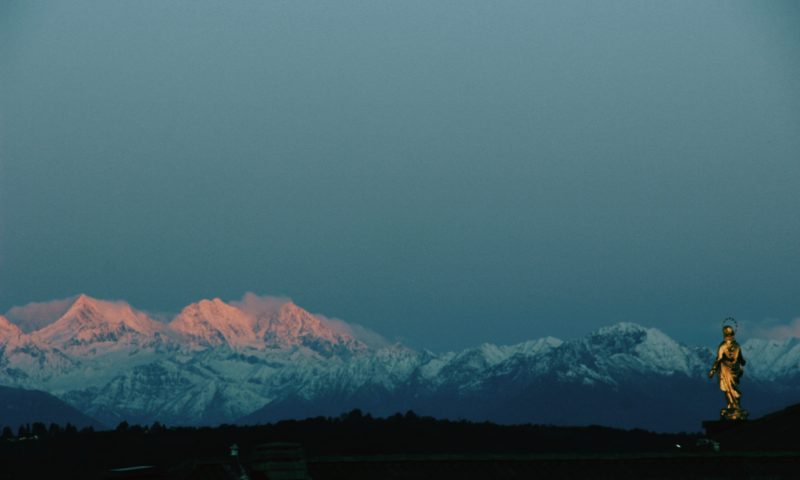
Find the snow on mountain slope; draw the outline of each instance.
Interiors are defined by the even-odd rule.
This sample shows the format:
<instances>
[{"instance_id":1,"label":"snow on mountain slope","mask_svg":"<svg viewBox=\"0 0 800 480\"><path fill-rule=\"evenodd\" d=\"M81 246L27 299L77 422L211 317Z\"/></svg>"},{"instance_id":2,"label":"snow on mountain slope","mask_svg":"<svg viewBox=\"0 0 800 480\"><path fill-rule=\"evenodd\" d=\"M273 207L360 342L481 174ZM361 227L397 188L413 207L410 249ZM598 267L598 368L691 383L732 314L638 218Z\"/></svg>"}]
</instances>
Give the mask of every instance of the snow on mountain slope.
<instances>
[{"instance_id":1,"label":"snow on mountain slope","mask_svg":"<svg viewBox=\"0 0 800 480\"><path fill-rule=\"evenodd\" d=\"M433 358L420 367L420 376L440 388L446 385L453 385L461 391L479 390L487 379L487 374L494 368L506 362L520 348L516 346L500 346L486 343L478 347L445 355L440 359Z\"/></svg>"},{"instance_id":2,"label":"snow on mountain slope","mask_svg":"<svg viewBox=\"0 0 800 480\"><path fill-rule=\"evenodd\" d=\"M420 369L422 376L441 386L457 386L460 391L478 390L502 377L512 377L520 381L532 382L547 376L552 376L564 382L577 382L588 385L598 383L617 386L619 378L632 375L668 375L679 374L690 376L700 371L703 360L692 350L679 344L658 330L645 328L632 323L623 323L603 328L581 339L563 341L550 337L511 346L499 346L485 344L478 348L447 354L434 358Z\"/></svg>"},{"instance_id":3,"label":"snow on mountain slope","mask_svg":"<svg viewBox=\"0 0 800 480\"><path fill-rule=\"evenodd\" d=\"M622 379L637 375L667 376L678 374L688 377L702 371L703 359L690 349L677 343L656 329L648 329L631 323L623 323L603 328L583 338L565 342L551 337L509 346L483 345L477 348L435 356L419 367L419 376L436 388L448 389L465 394L507 383L510 389L515 385L537 383L553 377L566 384L594 385L601 384L616 388Z\"/></svg>"},{"instance_id":4,"label":"snow on mountain slope","mask_svg":"<svg viewBox=\"0 0 800 480\"><path fill-rule=\"evenodd\" d=\"M548 365L548 355L563 344L562 340L552 337L546 337L541 339L529 341L509 346L502 346L486 343L476 348L468 349L458 352L450 352L440 355L429 354L427 359L420 365L418 373L422 379L437 387L442 387L448 384L457 386L461 391L479 388L490 376L500 372L505 372L518 367L514 365L524 364L524 368L532 372L546 370Z\"/></svg>"},{"instance_id":5,"label":"snow on mountain slope","mask_svg":"<svg viewBox=\"0 0 800 480\"><path fill-rule=\"evenodd\" d=\"M641 373L652 372L668 375L677 374L691 375L703 369L703 362L688 348L676 342L656 328L647 328L631 323L620 323L615 325L602 328L587 337L582 343L590 354L596 358L596 365L603 370L614 369L627 370Z\"/></svg>"},{"instance_id":6,"label":"snow on mountain slope","mask_svg":"<svg viewBox=\"0 0 800 480\"><path fill-rule=\"evenodd\" d=\"M234 418L269 400L267 395L256 395L253 399L248 393L254 387L247 384L239 384L236 379L221 375L202 363L192 362L185 363L176 358L164 358L154 362L141 365L123 371L102 386L81 390L73 390L64 394L63 398L74 405L78 405L85 412L108 423L126 420L149 424L154 419L164 422L186 424L217 423L226 419Z\"/></svg>"},{"instance_id":7,"label":"snow on mountain slope","mask_svg":"<svg viewBox=\"0 0 800 480\"><path fill-rule=\"evenodd\" d=\"M297 379L305 375L306 380L324 378L319 373L335 369L336 360L326 359L308 350L287 349L283 350L235 350L228 346L221 346L217 348L198 350L162 357L154 361L123 370L104 384L87 389L75 389L63 393L62 397L91 415L107 423L125 419L148 423L156 419L163 422L183 424L211 424L231 421L255 410L291 389L299 387Z\"/></svg>"},{"instance_id":8,"label":"snow on mountain slope","mask_svg":"<svg viewBox=\"0 0 800 480\"><path fill-rule=\"evenodd\" d=\"M33 341L30 337L23 334L15 340L0 346L0 384L18 387L41 389L49 392L46 382L59 378L67 372L75 368L81 361L66 354L57 349L50 348Z\"/></svg>"},{"instance_id":9,"label":"snow on mountain slope","mask_svg":"<svg viewBox=\"0 0 800 480\"><path fill-rule=\"evenodd\" d=\"M746 368L748 372L759 378L770 380L792 377L800 378L800 338L792 337L781 340L749 339L742 346L742 353L747 362Z\"/></svg>"},{"instance_id":10,"label":"snow on mountain slope","mask_svg":"<svg viewBox=\"0 0 800 480\"><path fill-rule=\"evenodd\" d=\"M303 369L290 370L288 376L277 377L286 388L283 393L293 395L310 401L319 396L325 396L334 390L345 397L361 389L368 388L379 388L387 391L391 391L402 388L415 379L417 369L423 357L415 351L396 345L374 351L371 355L349 356L310 363Z\"/></svg>"}]
</instances>

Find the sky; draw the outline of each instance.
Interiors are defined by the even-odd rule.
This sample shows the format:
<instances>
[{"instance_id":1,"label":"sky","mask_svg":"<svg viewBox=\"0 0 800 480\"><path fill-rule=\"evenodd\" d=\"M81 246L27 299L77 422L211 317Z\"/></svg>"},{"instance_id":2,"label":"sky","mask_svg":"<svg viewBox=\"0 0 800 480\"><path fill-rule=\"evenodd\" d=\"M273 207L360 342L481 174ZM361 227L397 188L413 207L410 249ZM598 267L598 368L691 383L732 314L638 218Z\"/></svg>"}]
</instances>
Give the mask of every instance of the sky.
<instances>
[{"instance_id":1,"label":"sky","mask_svg":"<svg viewBox=\"0 0 800 480\"><path fill-rule=\"evenodd\" d=\"M491 342L508 344L548 335L570 339L624 320L658 328L687 344L718 342L720 320L731 315L750 328L800 329L800 14L800 3L789 1L402 1L10 1L0 2L0 313L16 306L83 293L105 299L125 299L139 309L172 313L201 298L239 299L246 292L289 297L308 310L364 326L410 346L440 351Z\"/></svg>"}]
</instances>

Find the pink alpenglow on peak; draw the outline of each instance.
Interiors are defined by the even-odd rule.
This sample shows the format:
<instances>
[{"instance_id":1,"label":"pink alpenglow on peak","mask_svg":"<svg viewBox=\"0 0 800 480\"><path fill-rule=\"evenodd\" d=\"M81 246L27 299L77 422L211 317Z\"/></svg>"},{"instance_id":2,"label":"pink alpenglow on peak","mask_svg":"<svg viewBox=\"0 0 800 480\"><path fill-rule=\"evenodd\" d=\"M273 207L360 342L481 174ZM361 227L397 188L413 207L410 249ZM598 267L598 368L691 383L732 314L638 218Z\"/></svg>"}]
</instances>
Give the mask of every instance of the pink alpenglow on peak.
<instances>
[{"instance_id":1,"label":"pink alpenglow on peak","mask_svg":"<svg viewBox=\"0 0 800 480\"><path fill-rule=\"evenodd\" d=\"M269 345L276 346L287 346L297 343L297 339L304 334L314 331L330 340L330 334L321 328L318 321L313 316L290 301L282 305L276 310L272 311L256 312L255 323L254 327L257 335Z\"/></svg>"},{"instance_id":2,"label":"pink alpenglow on peak","mask_svg":"<svg viewBox=\"0 0 800 480\"><path fill-rule=\"evenodd\" d=\"M322 316L312 314L297 305L287 298L263 296L247 293L242 300L233 303L253 318L253 328L256 336L266 348L275 349L298 347L305 347L323 354L353 353L367 350L369 346L357 337L345 322L330 320Z\"/></svg>"},{"instance_id":3,"label":"pink alpenglow on peak","mask_svg":"<svg viewBox=\"0 0 800 480\"><path fill-rule=\"evenodd\" d=\"M213 349L219 347L265 350L307 349L323 356L364 352L383 345L382 337L362 327L308 312L287 298L260 296L248 293L239 301L227 303L218 298L202 300L187 306L168 323L157 321L148 314L133 308L125 302L97 300L84 294L66 299L11 308L8 318L0 316L0 345L28 343L46 349L56 349L62 353L93 356L101 353L132 351L144 348L188 348L192 350Z\"/></svg>"},{"instance_id":4,"label":"pink alpenglow on peak","mask_svg":"<svg viewBox=\"0 0 800 480\"><path fill-rule=\"evenodd\" d=\"M259 343L253 330L251 317L243 311L222 301L218 298L211 300L203 300L185 307L181 312L169 325L172 330L178 333L196 347L214 347L226 344L232 347L256 347Z\"/></svg>"},{"instance_id":5,"label":"pink alpenglow on peak","mask_svg":"<svg viewBox=\"0 0 800 480\"><path fill-rule=\"evenodd\" d=\"M22 335L22 331L18 327L12 323L4 316L0 315L0 346L4 345L18 338Z\"/></svg>"},{"instance_id":6,"label":"pink alpenglow on peak","mask_svg":"<svg viewBox=\"0 0 800 480\"><path fill-rule=\"evenodd\" d=\"M195 348L215 347L225 345L233 348L280 349L296 347L307 347L320 353L342 353L364 350L367 346L346 332L337 331L324 318L316 316L299 307L287 299L261 299L249 293L242 302L226 303L219 299L201 301L186 307L169 325L170 329L176 332Z\"/></svg>"},{"instance_id":7,"label":"pink alpenglow on peak","mask_svg":"<svg viewBox=\"0 0 800 480\"><path fill-rule=\"evenodd\" d=\"M111 347L123 345L144 346L158 340L165 329L163 325L150 318L144 313L133 309L126 302L114 302L99 300L81 294L61 317L53 323L31 334L36 341L67 351L89 347L95 348L103 343Z\"/></svg>"}]
</instances>

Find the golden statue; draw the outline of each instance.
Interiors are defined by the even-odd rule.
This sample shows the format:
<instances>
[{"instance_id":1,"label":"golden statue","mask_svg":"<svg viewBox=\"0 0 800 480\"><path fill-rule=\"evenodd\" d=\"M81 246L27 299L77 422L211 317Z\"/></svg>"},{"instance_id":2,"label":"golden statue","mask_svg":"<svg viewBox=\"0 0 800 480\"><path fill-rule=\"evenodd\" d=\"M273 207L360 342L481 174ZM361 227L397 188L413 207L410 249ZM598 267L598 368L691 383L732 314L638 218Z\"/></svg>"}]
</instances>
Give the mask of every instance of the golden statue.
<instances>
[{"instance_id":1,"label":"golden statue","mask_svg":"<svg viewBox=\"0 0 800 480\"><path fill-rule=\"evenodd\" d=\"M720 415L722 420L742 420L747 418L747 411L741 409L740 404L741 393L739 389L739 381L743 373L743 367L746 363L741 351L741 347L735 339L735 327L730 323L737 324L733 318L727 318L723 323L722 333L724 338L718 348L716 359L708 375L710 379L718 373L720 389L726 394L727 407L722 409Z\"/></svg>"}]
</instances>

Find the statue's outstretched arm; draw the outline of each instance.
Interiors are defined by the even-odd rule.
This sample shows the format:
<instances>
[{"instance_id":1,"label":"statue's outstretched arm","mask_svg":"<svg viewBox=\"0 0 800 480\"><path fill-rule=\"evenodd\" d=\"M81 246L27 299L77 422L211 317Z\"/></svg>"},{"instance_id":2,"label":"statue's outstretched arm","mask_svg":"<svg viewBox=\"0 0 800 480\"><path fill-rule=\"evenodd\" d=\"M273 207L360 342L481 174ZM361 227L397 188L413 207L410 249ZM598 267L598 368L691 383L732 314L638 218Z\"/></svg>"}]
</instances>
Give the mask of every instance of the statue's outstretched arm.
<instances>
[{"instance_id":1,"label":"statue's outstretched arm","mask_svg":"<svg viewBox=\"0 0 800 480\"><path fill-rule=\"evenodd\" d=\"M722 346L721 345L718 349L718 353L716 361L715 361L710 370L708 374L708 378L712 378L717 371L722 360L724 353Z\"/></svg>"},{"instance_id":2,"label":"statue's outstretched arm","mask_svg":"<svg viewBox=\"0 0 800 480\"><path fill-rule=\"evenodd\" d=\"M719 361L716 361L712 366L708 374L709 379L710 378L714 378L713 377L717 371L719 366Z\"/></svg>"}]
</instances>

